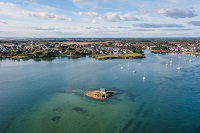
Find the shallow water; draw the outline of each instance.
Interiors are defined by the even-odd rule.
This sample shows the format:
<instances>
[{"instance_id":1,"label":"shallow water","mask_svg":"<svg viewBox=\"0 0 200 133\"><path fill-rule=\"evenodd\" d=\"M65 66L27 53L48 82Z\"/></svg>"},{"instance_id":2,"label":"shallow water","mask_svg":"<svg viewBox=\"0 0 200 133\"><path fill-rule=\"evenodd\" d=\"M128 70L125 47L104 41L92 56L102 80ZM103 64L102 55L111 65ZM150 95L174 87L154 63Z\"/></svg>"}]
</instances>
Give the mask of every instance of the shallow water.
<instances>
[{"instance_id":1,"label":"shallow water","mask_svg":"<svg viewBox=\"0 0 200 133\"><path fill-rule=\"evenodd\" d=\"M76 59L60 58L56 58L52 60L34 61L35 60L21 61L4 60L0 61L0 132L23 133L32 132L30 133L46 132L50 133L61 132L69 132L73 133L80 132L94 132L98 133L113 132L119 132L123 133L130 132L143 133L147 132L162 133L168 132L185 133L192 132L196 133L200 131L200 98L200 89L199 85L200 79L200 58L193 56L173 54L152 54L145 50L146 59L120 60L114 60L98 61L88 57ZM106 102L96 101L84 97L84 92L88 90L95 89L100 87L117 90L119 93ZM166 61L170 61L172 57L173 65L166 65ZM180 71L176 69L179 63L182 68ZM144 81L142 79L144 72L146 77ZM191 57L194 62L188 62ZM132 73L134 69L137 73Z\"/></svg>"}]
</instances>

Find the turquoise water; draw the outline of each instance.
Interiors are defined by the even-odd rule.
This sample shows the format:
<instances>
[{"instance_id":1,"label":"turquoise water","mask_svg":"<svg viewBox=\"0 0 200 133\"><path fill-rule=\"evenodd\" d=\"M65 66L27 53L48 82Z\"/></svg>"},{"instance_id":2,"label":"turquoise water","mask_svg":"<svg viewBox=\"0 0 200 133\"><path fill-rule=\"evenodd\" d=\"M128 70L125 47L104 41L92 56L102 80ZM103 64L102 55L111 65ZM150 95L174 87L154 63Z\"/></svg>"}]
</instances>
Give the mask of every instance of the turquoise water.
<instances>
[{"instance_id":1,"label":"turquoise water","mask_svg":"<svg viewBox=\"0 0 200 133\"><path fill-rule=\"evenodd\" d=\"M76 59L60 58L39 61L35 60L25 60L15 61L7 59L0 61L0 133L50 133L61 132L80 133L78 132L108 133L112 132L119 133L127 133L131 132L138 133L196 133L200 132L200 64L200 57L174 54L153 54L145 50L145 54L147 58L143 59L125 60L114 60L98 61L88 57ZM100 88L102 87L115 90L119 92L106 102L95 101L84 97L84 92L88 90ZM166 61L173 59L173 65L166 65ZM182 68L180 71L176 69L179 63ZM142 79L144 72L146 77L144 81ZM194 62L189 62L190 57ZM132 72L136 69L136 73Z\"/></svg>"}]
</instances>

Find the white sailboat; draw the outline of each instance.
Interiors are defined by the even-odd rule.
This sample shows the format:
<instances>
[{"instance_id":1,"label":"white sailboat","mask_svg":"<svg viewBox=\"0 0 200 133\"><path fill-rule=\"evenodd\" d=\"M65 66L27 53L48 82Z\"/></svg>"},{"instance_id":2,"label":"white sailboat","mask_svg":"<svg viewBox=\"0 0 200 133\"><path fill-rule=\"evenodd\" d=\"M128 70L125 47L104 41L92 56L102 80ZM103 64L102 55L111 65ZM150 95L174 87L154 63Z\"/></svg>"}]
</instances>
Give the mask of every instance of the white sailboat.
<instances>
[{"instance_id":1,"label":"white sailboat","mask_svg":"<svg viewBox=\"0 0 200 133\"><path fill-rule=\"evenodd\" d=\"M166 65L168 65L168 61L167 60Z\"/></svg>"},{"instance_id":2,"label":"white sailboat","mask_svg":"<svg viewBox=\"0 0 200 133\"><path fill-rule=\"evenodd\" d=\"M178 70L182 68L179 66L179 63L177 67Z\"/></svg>"},{"instance_id":3,"label":"white sailboat","mask_svg":"<svg viewBox=\"0 0 200 133\"><path fill-rule=\"evenodd\" d=\"M120 68L123 69L123 67Z\"/></svg>"},{"instance_id":4,"label":"white sailboat","mask_svg":"<svg viewBox=\"0 0 200 133\"><path fill-rule=\"evenodd\" d=\"M170 64L171 66L173 62L171 57Z\"/></svg>"},{"instance_id":5,"label":"white sailboat","mask_svg":"<svg viewBox=\"0 0 200 133\"><path fill-rule=\"evenodd\" d=\"M145 73L144 71L143 80L145 80Z\"/></svg>"},{"instance_id":6,"label":"white sailboat","mask_svg":"<svg viewBox=\"0 0 200 133\"><path fill-rule=\"evenodd\" d=\"M192 62L192 59L190 57L189 62Z\"/></svg>"}]
</instances>

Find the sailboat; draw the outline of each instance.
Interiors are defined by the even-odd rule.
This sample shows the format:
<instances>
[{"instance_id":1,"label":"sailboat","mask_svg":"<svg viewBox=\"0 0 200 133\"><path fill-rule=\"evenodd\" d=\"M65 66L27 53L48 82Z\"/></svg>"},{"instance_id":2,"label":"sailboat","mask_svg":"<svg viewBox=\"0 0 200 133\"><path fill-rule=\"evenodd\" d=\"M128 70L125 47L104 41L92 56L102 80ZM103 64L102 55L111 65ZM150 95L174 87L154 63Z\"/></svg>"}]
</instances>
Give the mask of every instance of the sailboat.
<instances>
[{"instance_id":1,"label":"sailboat","mask_svg":"<svg viewBox=\"0 0 200 133\"><path fill-rule=\"evenodd\" d=\"M173 62L171 57L170 64L171 65L172 65L172 61Z\"/></svg>"},{"instance_id":2,"label":"sailboat","mask_svg":"<svg viewBox=\"0 0 200 133\"><path fill-rule=\"evenodd\" d=\"M128 63L128 67L130 67L129 62Z\"/></svg>"},{"instance_id":3,"label":"sailboat","mask_svg":"<svg viewBox=\"0 0 200 133\"><path fill-rule=\"evenodd\" d=\"M136 73L136 70L133 70L133 73Z\"/></svg>"},{"instance_id":4,"label":"sailboat","mask_svg":"<svg viewBox=\"0 0 200 133\"><path fill-rule=\"evenodd\" d=\"M168 65L168 61L167 60L166 65Z\"/></svg>"},{"instance_id":5,"label":"sailboat","mask_svg":"<svg viewBox=\"0 0 200 133\"><path fill-rule=\"evenodd\" d=\"M179 63L177 68L178 70L182 68L179 66Z\"/></svg>"},{"instance_id":6,"label":"sailboat","mask_svg":"<svg viewBox=\"0 0 200 133\"><path fill-rule=\"evenodd\" d=\"M143 80L145 80L145 73L144 71Z\"/></svg>"},{"instance_id":7,"label":"sailboat","mask_svg":"<svg viewBox=\"0 0 200 133\"><path fill-rule=\"evenodd\" d=\"M189 62L192 62L192 59L190 58Z\"/></svg>"}]
</instances>

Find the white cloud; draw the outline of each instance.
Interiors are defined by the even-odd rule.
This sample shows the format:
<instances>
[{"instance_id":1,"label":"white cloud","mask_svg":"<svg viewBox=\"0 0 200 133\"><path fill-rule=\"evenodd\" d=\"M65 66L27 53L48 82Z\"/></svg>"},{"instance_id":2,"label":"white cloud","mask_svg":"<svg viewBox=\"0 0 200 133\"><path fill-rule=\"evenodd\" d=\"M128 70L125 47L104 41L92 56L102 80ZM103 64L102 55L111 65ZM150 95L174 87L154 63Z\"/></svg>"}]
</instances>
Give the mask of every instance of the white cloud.
<instances>
[{"instance_id":1,"label":"white cloud","mask_svg":"<svg viewBox=\"0 0 200 133\"><path fill-rule=\"evenodd\" d=\"M0 2L0 7L6 6L7 7L16 7L14 4L6 2Z\"/></svg>"},{"instance_id":2,"label":"white cloud","mask_svg":"<svg viewBox=\"0 0 200 133\"><path fill-rule=\"evenodd\" d=\"M98 14L95 12L80 12L78 13L80 16L91 17L98 17Z\"/></svg>"},{"instance_id":3,"label":"white cloud","mask_svg":"<svg viewBox=\"0 0 200 133\"><path fill-rule=\"evenodd\" d=\"M38 30L46 31L47 30L55 30L57 28L53 27L28 27L29 29Z\"/></svg>"},{"instance_id":4,"label":"white cloud","mask_svg":"<svg viewBox=\"0 0 200 133\"><path fill-rule=\"evenodd\" d=\"M24 11L23 14L26 15L34 17L48 18L56 18L56 15L47 13L48 12L34 12L28 11Z\"/></svg>"},{"instance_id":5,"label":"white cloud","mask_svg":"<svg viewBox=\"0 0 200 133\"><path fill-rule=\"evenodd\" d=\"M95 0L70 0L74 3L75 7L76 5L77 7L83 9L81 8L86 8L90 7L90 8L95 6Z\"/></svg>"},{"instance_id":6,"label":"white cloud","mask_svg":"<svg viewBox=\"0 0 200 133\"><path fill-rule=\"evenodd\" d=\"M23 14L29 16L34 17L38 17L48 19L55 19L59 20L72 21L72 18L67 18L53 14L45 12L35 12L27 11L23 11Z\"/></svg>"},{"instance_id":7,"label":"white cloud","mask_svg":"<svg viewBox=\"0 0 200 133\"><path fill-rule=\"evenodd\" d=\"M138 24L133 24L133 27L149 28L180 28L185 27L183 25L179 24L160 24L146 23L142 23Z\"/></svg>"},{"instance_id":8,"label":"white cloud","mask_svg":"<svg viewBox=\"0 0 200 133\"><path fill-rule=\"evenodd\" d=\"M127 21L139 21L139 19L135 17L134 17L130 14L121 15L121 14L113 12L109 12L104 14L105 15L99 15L98 13L94 12L79 12L77 13L81 16L87 17L98 18L98 19L112 22L116 22ZM94 24L95 22L97 20L94 20Z\"/></svg>"},{"instance_id":9,"label":"white cloud","mask_svg":"<svg viewBox=\"0 0 200 133\"><path fill-rule=\"evenodd\" d=\"M121 26L114 26L109 28L121 29L131 29L131 27Z\"/></svg>"},{"instance_id":10,"label":"white cloud","mask_svg":"<svg viewBox=\"0 0 200 133\"><path fill-rule=\"evenodd\" d=\"M189 31L193 29L184 29L180 28L182 29L160 29L158 30L165 31Z\"/></svg>"},{"instance_id":11,"label":"white cloud","mask_svg":"<svg viewBox=\"0 0 200 133\"><path fill-rule=\"evenodd\" d=\"M91 29L102 30L102 27L96 27L90 26L86 26L85 29Z\"/></svg>"},{"instance_id":12,"label":"white cloud","mask_svg":"<svg viewBox=\"0 0 200 133\"><path fill-rule=\"evenodd\" d=\"M141 14L147 14L151 13L151 11L147 9L143 9L138 12Z\"/></svg>"},{"instance_id":13,"label":"white cloud","mask_svg":"<svg viewBox=\"0 0 200 133\"><path fill-rule=\"evenodd\" d=\"M0 2L0 15L8 16L15 17L21 17L20 13L21 9L21 8L14 4L7 2Z\"/></svg>"},{"instance_id":14,"label":"white cloud","mask_svg":"<svg viewBox=\"0 0 200 133\"><path fill-rule=\"evenodd\" d=\"M113 22L128 21L139 21L139 19L130 15L121 15L117 13L111 12L107 13L102 17L104 20L105 20Z\"/></svg>"},{"instance_id":15,"label":"white cloud","mask_svg":"<svg viewBox=\"0 0 200 133\"><path fill-rule=\"evenodd\" d=\"M94 20L91 20L92 25L93 24L97 24L97 20L96 19L92 19Z\"/></svg>"},{"instance_id":16,"label":"white cloud","mask_svg":"<svg viewBox=\"0 0 200 133\"><path fill-rule=\"evenodd\" d=\"M2 21L1 21L0 20L0 24L4 24L5 25L9 23Z\"/></svg>"},{"instance_id":17,"label":"white cloud","mask_svg":"<svg viewBox=\"0 0 200 133\"><path fill-rule=\"evenodd\" d=\"M76 3L79 2L77 3L82 2L92 2L94 0L73 0L71 1Z\"/></svg>"},{"instance_id":18,"label":"white cloud","mask_svg":"<svg viewBox=\"0 0 200 133\"><path fill-rule=\"evenodd\" d=\"M191 18L197 16L197 13L196 15L195 11L187 9L160 9L157 13L161 15L173 18Z\"/></svg>"},{"instance_id":19,"label":"white cloud","mask_svg":"<svg viewBox=\"0 0 200 133\"><path fill-rule=\"evenodd\" d=\"M0 15L3 15L7 17L11 17L24 18L28 16L41 18L52 19L68 21L72 21L72 18L63 16L62 15L58 15L51 13L45 12L42 10L47 10L51 11L49 10L55 11L55 9L48 6L35 4L33 5L37 6L37 8L31 7L30 10L25 10L24 11L25 7L17 5L12 3L4 2L0 2ZM38 6L40 7L40 11L37 12L33 11L29 11L32 10L37 10Z\"/></svg>"},{"instance_id":20,"label":"white cloud","mask_svg":"<svg viewBox=\"0 0 200 133\"><path fill-rule=\"evenodd\" d=\"M153 29L132 29L129 31L156 31Z\"/></svg>"}]
</instances>

